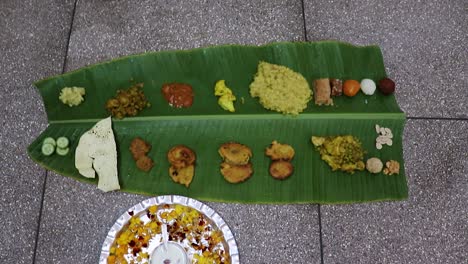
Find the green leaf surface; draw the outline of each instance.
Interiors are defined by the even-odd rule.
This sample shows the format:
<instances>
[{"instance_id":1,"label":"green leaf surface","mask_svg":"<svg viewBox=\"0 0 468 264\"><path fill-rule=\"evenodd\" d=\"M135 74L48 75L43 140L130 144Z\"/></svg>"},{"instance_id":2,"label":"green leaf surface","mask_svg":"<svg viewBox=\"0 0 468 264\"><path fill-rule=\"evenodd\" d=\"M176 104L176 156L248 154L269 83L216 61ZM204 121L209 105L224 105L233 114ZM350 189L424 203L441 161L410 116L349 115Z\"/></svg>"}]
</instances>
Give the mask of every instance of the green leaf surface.
<instances>
[{"instance_id":1,"label":"green leaf surface","mask_svg":"<svg viewBox=\"0 0 468 264\"><path fill-rule=\"evenodd\" d=\"M360 80L365 77L377 80L386 76L382 55L378 46L358 47L338 42L318 42L314 43L275 43L263 46L244 46L234 45L203 48L185 51L169 51L148 53L120 58L36 82L44 102L50 125L29 147L28 151L32 159L46 168L81 181L96 183L97 179L87 179L81 176L74 167L74 151L82 134L89 129L99 120L108 116L104 106L106 101L115 95L117 89L124 89L136 82L144 82L144 91L152 106L144 110L136 117L112 121L118 149L119 180L123 191L152 195L171 194L183 195L203 200L255 203L343 203L406 199L408 194L402 154L402 135L405 117L393 96L384 96L378 92L372 96L366 96L361 93L354 97L335 97L333 106L317 106L311 101L305 111L298 116L287 116L264 109L257 100L249 96L249 85L252 81L259 61L265 61L286 66L304 75L311 87L314 79L324 77ZM370 174L366 172L358 172L352 175L331 170L310 143L311 136L343 135L351 134L359 138L367 152L366 157L378 157L385 161L391 159L399 161L401 165L400 175L391 176ZM248 181L240 184L231 184L225 181L218 170L222 160L217 151L220 145L230 140L248 145L252 149L254 174ZM189 188L172 182L168 174L169 164L165 155L171 147L182 143L195 150L197 157L194 179ZM295 170L291 177L282 181L273 179L268 172L270 161L264 154L264 149L274 140L292 145L297 152L293 162ZM161 94L162 84L167 82L183 82L193 85L195 95L193 107L185 109L171 108ZM153 145L149 154L155 162L155 166L148 174L137 169L128 149L131 141L138 135ZM228 113L219 107L213 92L215 82L223 78L237 97L236 113ZM43 138L65 136L70 139L70 154L64 157L56 155L46 157L40 153ZM61 103L58 98L61 88L69 86L86 87L85 101L79 107L69 107ZM375 124L391 128L394 136L393 147L386 146L381 150L375 149Z\"/></svg>"}]
</instances>

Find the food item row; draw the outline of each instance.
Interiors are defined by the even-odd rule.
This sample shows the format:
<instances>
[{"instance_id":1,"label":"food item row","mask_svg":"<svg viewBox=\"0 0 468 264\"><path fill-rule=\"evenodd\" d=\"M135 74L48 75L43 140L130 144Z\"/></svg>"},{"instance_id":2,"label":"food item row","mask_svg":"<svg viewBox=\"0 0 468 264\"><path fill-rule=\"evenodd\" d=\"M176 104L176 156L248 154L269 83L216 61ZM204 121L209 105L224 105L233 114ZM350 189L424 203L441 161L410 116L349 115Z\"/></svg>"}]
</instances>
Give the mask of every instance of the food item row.
<instances>
[{"instance_id":1,"label":"food item row","mask_svg":"<svg viewBox=\"0 0 468 264\"><path fill-rule=\"evenodd\" d=\"M229 142L221 145L218 151L223 160L220 166L220 172L226 180L231 183L239 183L245 181L253 175L253 169L250 160L252 156L252 151L248 146L235 142ZM183 145L178 145L171 148L167 153L168 160L171 165L169 169L169 175L174 182L182 184L188 187L192 181L194 176L196 156L194 151ZM291 161L295 154L294 150L290 145L277 143L277 141L273 141L271 145L266 149L265 154L272 159L269 171L272 177L276 179L285 179L293 173L293 167ZM150 149L150 145L140 138L136 138L131 142L130 150L138 168L144 171L149 171L153 164L151 160L151 166L140 166L138 161L144 157L145 158Z\"/></svg>"},{"instance_id":2,"label":"food item row","mask_svg":"<svg viewBox=\"0 0 468 264\"><path fill-rule=\"evenodd\" d=\"M376 174L382 172L387 175L399 174L399 164L396 160L391 160L385 163L386 167L384 169L384 165L380 159L375 157L369 158L364 165L364 155L366 153L362 147L361 143L356 137L349 135L342 136L336 136L322 137L312 136L311 141L320 154L322 159L331 167L332 171L340 170L352 174L356 171L361 171L366 168L370 173Z\"/></svg>"},{"instance_id":3,"label":"food item row","mask_svg":"<svg viewBox=\"0 0 468 264\"><path fill-rule=\"evenodd\" d=\"M323 78L314 81L313 92L303 75L285 66L260 61L252 82L249 86L250 94L253 98L258 97L260 103L264 108L286 114L297 115L306 109L308 103L315 94L315 105L333 105L333 97L344 95L351 97L355 96L360 91L367 95L373 95L376 89L376 83L370 79L364 79L360 82L353 80L347 80ZM150 106L142 90L144 83L138 83L125 90L118 90L116 96L106 102L105 107L112 116L119 119L129 116L135 116L142 110ZM194 95L192 86L185 83L174 82L162 84L161 93L171 107L180 108L192 107ZM218 103L225 111L235 112L234 104L236 97L230 88L226 86L225 80L220 80L215 83L214 95L219 96ZM84 100L85 89L81 87L66 87L61 90L60 101L71 106L76 106ZM385 78L379 81L378 89L385 95L393 93L395 89L395 84L390 78Z\"/></svg>"},{"instance_id":4,"label":"food item row","mask_svg":"<svg viewBox=\"0 0 468 264\"><path fill-rule=\"evenodd\" d=\"M399 163L394 160L390 160L385 163L386 167L384 169L384 164L378 157L373 157L368 159L365 164L363 160L366 153L362 146L361 142L355 136L350 135L328 136L324 137L316 136L312 136L311 141L315 148L319 151L322 160L323 160L331 167L333 171L340 170L352 174L357 170L361 172L365 168L371 173L376 174L382 172L387 175L399 174ZM392 141L393 135L391 129L375 124L375 130L379 135L376 140L376 149L381 150L383 144L387 144L388 146L392 146Z\"/></svg>"},{"instance_id":5,"label":"food item row","mask_svg":"<svg viewBox=\"0 0 468 264\"><path fill-rule=\"evenodd\" d=\"M120 189L118 180L116 144L112 128L111 116L98 122L88 131L81 136L75 152L75 166L81 175L88 178L95 178L96 172L99 177L98 188L104 191L108 191ZM351 135L341 135L339 136L312 136L311 141L315 148L319 151L321 158L331 167L332 171L338 170L352 174L356 171L361 171L367 168L370 173L379 173L383 170L384 174L390 175L399 173L399 163L393 160L387 161L384 169L383 164L378 158L371 158L364 163L365 152L359 139ZM218 152L222 159L220 171L226 181L233 183L244 182L253 175L253 167L251 162L252 150L247 146L237 142L226 142L219 147ZM195 171L196 156L193 150L183 145L178 145L171 148L167 153L167 158L170 164L169 175L174 182L189 186L193 179ZM292 176L294 168L291 162L295 155L294 147L274 141L265 150L265 155L271 159L269 173L273 178L282 180ZM139 169L146 172L150 171L154 164L153 160L147 155L151 149L151 145L140 137L136 137L131 142L129 150ZM58 149L68 149L69 141L66 137L61 137L55 140L51 137L44 139L42 148L44 155L51 155L56 145ZM380 132L391 133L390 129L376 125L376 130Z\"/></svg>"},{"instance_id":6,"label":"food item row","mask_svg":"<svg viewBox=\"0 0 468 264\"><path fill-rule=\"evenodd\" d=\"M349 97L354 97L360 90L366 95L373 95L377 88L385 95L388 95L394 92L395 88L395 84L392 80L388 78L384 78L379 81L378 87L372 79L362 79L361 82L352 79L343 81L339 79L322 78L314 80L315 105L333 105L333 97L340 96L343 94Z\"/></svg>"}]
</instances>

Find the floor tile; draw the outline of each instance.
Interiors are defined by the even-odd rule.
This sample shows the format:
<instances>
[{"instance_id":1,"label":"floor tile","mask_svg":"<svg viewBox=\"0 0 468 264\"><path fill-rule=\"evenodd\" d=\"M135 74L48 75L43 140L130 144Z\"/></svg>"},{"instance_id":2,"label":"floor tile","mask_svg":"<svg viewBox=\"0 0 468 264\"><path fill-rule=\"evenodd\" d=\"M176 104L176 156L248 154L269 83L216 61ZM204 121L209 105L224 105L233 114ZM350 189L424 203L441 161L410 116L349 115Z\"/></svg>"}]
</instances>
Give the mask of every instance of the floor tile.
<instances>
[{"instance_id":1,"label":"floor tile","mask_svg":"<svg viewBox=\"0 0 468 264\"><path fill-rule=\"evenodd\" d=\"M27 155L26 150L29 143L46 127L47 121L39 94L31 84L35 80L51 75L61 73L64 59L73 6L73 1L18 1L6 0L0 2L0 114L0 150L0 185L2 190L0 194L0 217L3 227L0 232L0 263L32 263L36 239L45 174L45 170L34 164ZM52 21L63 21L58 23Z\"/></svg>"},{"instance_id":2,"label":"floor tile","mask_svg":"<svg viewBox=\"0 0 468 264\"><path fill-rule=\"evenodd\" d=\"M47 188L45 194L38 244L36 260L36 264L45 263L98 263L102 245L109 230L117 219L130 207L147 198L142 196L117 192L103 193L96 186L78 182L54 173L49 173L47 180Z\"/></svg>"},{"instance_id":3,"label":"floor tile","mask_svg":"<svg viewBox=\"0 0 468 264\"><path fill-rule=\"evenodd\" d=\"M329 1L304 0L307 35L307 40L312 41L333 39L360 45L378 44L381 48L389 77L395 80L397 84L396 96L402 110L410 116L420 117L468 118L468 54L467 50L468 34L468 21L466 1L461 0L399 1L375 1L369 0L347 1L343 0Z\"/></svg>"},{"instance_id":4,"label":"floor tile","mask_svg":"<svg viewBox=\"0 0 468 264\"><path fill-rule=\"evenodd\" d=\"M248 205L213 203L208 204L218 212L230 226L234 233L237 240L239 249L241 253L241 263L263 264L278 263L320 263L321 258L320 250L318 214L317 205Z\"/></svg>"},{"instance_id":5,"label":"floor tile","mask_svg":"<svg viewBox=\"0 0 468 264\"><path fill-rule=\"evenodd\" d=\"M181 1L140 1L136 2L126 1L91 1L83 0L78 2L76 15L70 42L70 49L67 70L74 69L110 58L148 51L154 51L172 49L185 49L211 45L226 44L261 44L278 41L295 41L304 39L303 19L301 2L293 0L283 1L243 1L233 0L225 1L199 0L188 3Z\"/></svg>"},{"instance_id":6,"label":"floor tile","mask_svg":"<svg viewBox=\"0 0 468 264\"><path fill-rule=\"evenodd\" d=\"M324 260L324 264L335 263L464 263L468 254L468 157L468 122L459 121L409 120L405 129L404 144L405 167L409 183L409 200L402 202L392 202L335 206L321 206Z\"/></svg>"}]
</instances>

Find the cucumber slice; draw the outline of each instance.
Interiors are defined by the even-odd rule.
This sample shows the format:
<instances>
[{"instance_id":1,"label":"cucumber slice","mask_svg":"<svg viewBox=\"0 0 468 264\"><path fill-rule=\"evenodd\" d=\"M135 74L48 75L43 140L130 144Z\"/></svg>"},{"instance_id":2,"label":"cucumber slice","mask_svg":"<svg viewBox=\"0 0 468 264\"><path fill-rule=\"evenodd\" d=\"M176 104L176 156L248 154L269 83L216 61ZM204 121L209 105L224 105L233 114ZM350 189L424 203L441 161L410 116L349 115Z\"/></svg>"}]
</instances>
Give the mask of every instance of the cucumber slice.
<instances>
[{"instance_id":1,"label":"cucumber slice","mask_svg":"<svg viewBox=\"0 0 468 264\"><path fill-rule=\"evenodd\" d=\"M57 154L63 156L67 155L69 151L69 150L68 146L67 148L57 148L56 151Z\"/></svg>"},{"instance_id":2,"label":"cucumber slice","mask_svg":"<svg viewBox=\"0 0 468 264\"><path fill-rule=\"evenodd\" d=\"M54 153L55 149L55 148L52 144L48 143L44 143L46 144L43 144L41 150L43 155L48 156L52 155Z\"/></svg>"},{"instance_id":3,"label":"cucumber slice","mask_svg":"<svg viewBox=\"0 0 468 264\"><path fill-rule=\"evenodd\" d=\"M48 137L43 140L43 144L50 144L55 147L56 145L56 140L55 142L54 138L50 137Z\"/></svg>"},{"instance_id":4,"label":"cucumber slice","mask_svg":"<svg viewBox=\"0 0 468 264\"><path fill-rule=\"evenodd\" d=\"M60 148L64 149L68 147L69 143L69 142L68 138L64 137L59 137L57 140L57 147Z\"/></svg>"}]
</instances>

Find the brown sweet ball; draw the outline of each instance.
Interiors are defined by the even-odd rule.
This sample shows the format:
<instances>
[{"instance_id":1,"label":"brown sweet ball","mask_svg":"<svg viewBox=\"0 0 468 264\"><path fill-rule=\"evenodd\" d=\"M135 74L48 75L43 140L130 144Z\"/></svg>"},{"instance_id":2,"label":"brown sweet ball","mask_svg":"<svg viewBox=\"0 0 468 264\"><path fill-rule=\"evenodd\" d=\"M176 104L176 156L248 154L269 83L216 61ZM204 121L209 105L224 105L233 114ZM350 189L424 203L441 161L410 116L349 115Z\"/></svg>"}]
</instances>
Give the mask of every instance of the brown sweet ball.
<instances>
[{"instance_id":1,"label":"brown sweet ball","mask_svg":"<svg viewBox=\"0 0 468 264\"><path fill-rule=\"evenodd\" d=\"M379 89L383 94L388 95L392 94L395 90L395 85L394 81L388 78L384 78L379 81L378 86Z\"/></svg>"}]
</instances>

